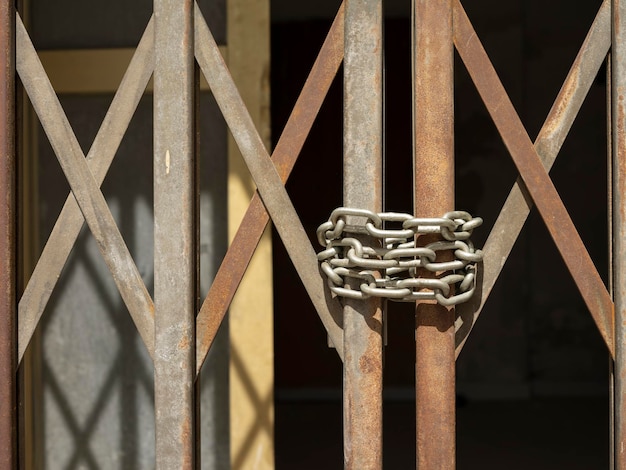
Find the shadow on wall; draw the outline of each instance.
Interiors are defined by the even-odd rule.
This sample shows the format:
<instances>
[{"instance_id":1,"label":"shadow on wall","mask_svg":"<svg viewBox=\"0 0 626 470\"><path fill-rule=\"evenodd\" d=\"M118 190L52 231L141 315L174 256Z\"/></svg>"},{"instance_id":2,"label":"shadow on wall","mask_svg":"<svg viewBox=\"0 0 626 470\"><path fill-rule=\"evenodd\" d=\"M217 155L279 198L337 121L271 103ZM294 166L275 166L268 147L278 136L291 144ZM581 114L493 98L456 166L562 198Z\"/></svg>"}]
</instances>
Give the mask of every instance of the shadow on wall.
<instances>
[{"instance_id":1,"label":"shadow on wall","mask_svg":"<svg viewBox=\"0 0 626 470\"><path fill-rule=\"evenodd\" d=\"M41 389L40 415L35 417L37 437L45 448L40 457L48 468L73 468L77 467L137 469L154 467L154 375L152 363L94 241L84 226L43 317L38 333L42 346ZM149 292L153 292L152 99L145 96L137 110L102 188L113 215ZM214 101L207 93L200 98L200 124L202 128L200 193L201 215L201 294L205 295L226 248L226 127ZM228 330L226 325L218 335L202 371L201 388L202 463L208 468L227 469L230 462L228 412ZM41 239L46 241L69 189L43 131L40 132L40 151ZM111 100L110 96L77 96L61 96L62 103L83 147L89 147Z\"/></svg>"}]
</instances>

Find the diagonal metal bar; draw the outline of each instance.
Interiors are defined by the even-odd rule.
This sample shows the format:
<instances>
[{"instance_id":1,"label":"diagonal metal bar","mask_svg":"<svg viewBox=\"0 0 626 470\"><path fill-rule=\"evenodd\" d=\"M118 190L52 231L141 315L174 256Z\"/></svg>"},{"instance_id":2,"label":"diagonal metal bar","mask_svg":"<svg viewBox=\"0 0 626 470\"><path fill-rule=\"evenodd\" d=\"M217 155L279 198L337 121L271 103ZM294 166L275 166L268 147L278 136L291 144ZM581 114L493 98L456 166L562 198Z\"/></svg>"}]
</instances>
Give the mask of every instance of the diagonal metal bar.
<instances>
[{"instance_id":1,"label":"diagonal metal bar","mask_svg":"<svg viewBox=\"0 0 626 470\"><path fill-rule=\"evenodd\" d=\"M51 295L58 279L83 225L84 218L72 193L67 198L60 214L19 303L18 362L22 358ZM143 35L86 158L90 169L97 183L101 185L114 158L117 150L146 87L154 68L154 56L153 52L154 36L153 20L151 18ZM147 335L153 336L152 331L146 331ZM151 356L153 350L148 346ZM154 328L148 324L147 328Z\"/></svg>"},{"instance_id":2,"label":"diagonal metal bar","mask_svg":"<svg viewBox=\"0 0 626 470\"><path fill-rule=\"evenodd\" d=\"M563 143L609 50L611 43L611 6L609 0L605 0L601 6L557 97L535 141L535 148L545 168L549 171L556 159ZM464 321L457 333L457 342L456 353L458 357L491 292L529 214L533 204L523 183L518 177L492 229L483 249L485 254L482 270L482 291L480 296L475 296L470 302L457 306L457 314ZM459 44L469 39L458 35L462 32L457 30L455 41Z\"/></svg>"},{"instance_id":3,"label":"diagonal metal bar","mask_svg":"<svg viewBox=\"0 0 626 470\"><path fill-rule=\"evenodd\" d=\"M258 192L255 192L238 230L222 262L196 320L197 328L196 368L199 373L216 334L268 222L269 218ZM283 182L288 179L321 106L343 59L344 8L342 4L339 10L284 129L272 155L272 160Z\"/></svg>"},{"instance_id":4,"label":"diagonal metal bar","mask_svg":"<svg viewBox=\"0 0 626 470\"><path fill-rule=\"evenodd\" d=\"M154 348L154 336L153 303L112 216L105 199L89 167L65 114L39 59L19 15L16 22L18 48L16 58L18 73L44 128L78 204L127 307L148 350L152 353Z\"/></svg>"},{"instance_id":5,"label":"diagonal metal bar","mask_svg":"<svg viewBox=\"0 0 626 470\"><path fill-rule=\"evenodd\" d=\"M497 74L459 1L454 0L454 19L456 43L457 49L503 140L520 174L521 178L544 221L598 328L610 352L614 355L614 345L613 304L607 289L597 271L539 156L517 114Z\"/></svg>"},{"instance_id":6,"label":"diagonal metal bar","mask_svg":"<svg viewBox=\"0 0 626 470\"><path fill-rule=\"evenodd\" d=\"M341 306L338 300L330 297L330 292L320 274L316 255L304 229L284 187L283 182L269 156L240 95L205 21L196 4L196 58L230 129L240 149L264 203L312 302L332 341L337 347L338 354L343 358L341 329L336 320L341 318Z\"/></svg>"}]
</instances>

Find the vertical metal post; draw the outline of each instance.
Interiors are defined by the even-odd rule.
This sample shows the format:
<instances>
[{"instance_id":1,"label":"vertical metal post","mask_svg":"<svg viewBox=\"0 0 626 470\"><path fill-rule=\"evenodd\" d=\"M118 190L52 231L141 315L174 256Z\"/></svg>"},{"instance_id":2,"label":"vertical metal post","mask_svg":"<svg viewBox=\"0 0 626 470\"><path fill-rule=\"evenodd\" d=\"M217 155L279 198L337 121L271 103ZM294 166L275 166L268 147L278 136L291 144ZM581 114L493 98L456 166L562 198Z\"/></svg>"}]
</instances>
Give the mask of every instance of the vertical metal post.
<instances>
[{"instance_id":1,"label":"vertical metal post","mask_svg":"<svg viewBox=\"0 0 626 470\"><path fill-rule=\"evenodd\" d=\"M413 0L413 11L414 123L414 133L415 217L439 217L454 208L453 80L452 4L450 0ZM449 470L455 468L455 348L454 309L444 307L432 302L419 302L416 309L416 433L417 467L421 470L442 469Z\"/></svg>"},{"instance_id":2,"label":"vertical metal post","mask_svg":"<svg viewBox=\"0 0 626 470\"><path fill-rule=\"evenodd\" d=\"M17 469L16 385L16 239L15 208L16 202L15 114L15 9L13 0L0 0L0 7L0 176L0 469Z\"/></svg>"},{"instance_id":3,"label":"vertical metal post","mask_svg":"<svg viewBox=\"0 0 626 470\"><path fill-rule=\"evenodd\" d=\"M155 0L154 147L154 199L155 247L154 276L155 318L155 399L156 421L156 469L191 469L195 467L195 406L194 402L195 356L196 271L194 169L194 61L193 2L189 0Z\"/></svg>"},{"instance_id":4,"label":"vertical metal post","mask_svg":"<svg viewBox=\"0 0 626 470\"><path fill-rule=\"evenodd\" d=\"M607 172L608 238L608 256L609 260L608 279L608 289L612 299L614 299L614 270L613 261L614 257L613 238L613 225L614 221L613 212L613 135L612 99L612 55L610 51L606 58L606 69L605 73L606 83L606 107L607 111L606 115L607 135ZM615 469L615 369L615 361L613 356L610 354L608 359L609 373L609 470Z\"/></svg>"},{"instance_id":5,"label":"vertical metal post","mask_svg":"<svg viewBox=\"0 0 626 470\"><path fill-rule=\"evenodd\" d=\"M614 431L613 440L615 469L626 469L626 300L626 147L626 0L612 0L613 24L613 38L611 56L611 111L612 117L611 136L613 152L612 157L612 242L613 293L615 309L615 343L613 403L613 419Z\"/></svg>"},{"instance_id":6,"label":"vertical metal post","mask_svg":"<svg viewBox=\"0 0 626 470\"><path fill-rule=\"evenodd\" d=\"M347 0L345 18L344 99L344 206L380 212L382 207L382 0ZM351 470L382 469L382 316L381 303L379 299L345 301L344 313L344 468ZM371 246L372 240L362 240Z\"/></svg>"},{"instance_id":7,"label":"vertical metal post","mask_svg":"<svg viewBox=\"0 0 626 470\"><path fill-rule=\"evenodd\" d=\"M193 253L194 298L193 311L193 335L194 339L192 353L194 357L192 364L196 379L194 386L194 418L195 422L194 433L194 456L196 468L201 468L201 401L202 381L200 375L197 371L195 351L196 347L196 318L201 304L200 295L200 191L200 134L197 125L200 112L200 69L195 60L195 45L194 48L193 71L193 84L192 88L193 98L192 133L193 139L193 173L192 177L193 193L193 211L192 216L193 238L192 244L194 248ZM195 27L194 29L194 42L195 40Z\"/></svg>"}]
</instances>

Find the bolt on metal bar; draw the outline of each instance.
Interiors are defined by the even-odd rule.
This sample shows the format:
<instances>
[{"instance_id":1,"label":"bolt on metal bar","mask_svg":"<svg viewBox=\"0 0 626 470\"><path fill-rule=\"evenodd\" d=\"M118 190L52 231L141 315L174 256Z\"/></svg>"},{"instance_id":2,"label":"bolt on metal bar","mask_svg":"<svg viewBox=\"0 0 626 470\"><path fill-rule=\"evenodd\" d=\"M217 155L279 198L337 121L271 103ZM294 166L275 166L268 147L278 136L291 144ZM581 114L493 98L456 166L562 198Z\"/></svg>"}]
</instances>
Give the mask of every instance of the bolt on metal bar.
<instances>
[{"instance_id":1,"label":"bolt on metal bar","mask_svg":"<svg viewBox=\"0 0 626 470\"><path fill-rule=\"evenodd\" d=\"M269 217L258 192L255 192L247 211L218 271L207 296L203 303L197 318L197 334L196 369L200 370L212 343L264 230L269 221ZM343 47L344 9L342 4L339 10L316 60L272 155L272 160L283 182L287 180L328 91L343 59ZM196 34L202 35L205 26L199 27L201 17L196 16ZM336 339L342 339L342 330L337 326ZM202 42L197 39L196 44Z\"/></svg>"},{"instance_id":2,"label":"bolt on metal bar","mask_svg":"<svg viewBox=\"0 0 626 470\"><path fill-rule=\"evenodd\" d=\"M382 210L382 78L382 0L346 0L344 44L344 160L343 167L344 187L343 192L344 206L378 212ZM344 299L343 315L344 336L343 403L344 453L344 469L349 470L382 469L382 317L381 299L372 298L365 300ZM362 237L371 247L375 242L373 237Z\"/></svg>"},{"instance_id":3,"label":"bolt on metal bar","mask_svg":"<svg viewBox=\"0 0 626 470\"><path fill-rule=\"evenodd\" d=\"M613 418L614 431L613 440L613 455L615 469L626 469L626 294L626 223L626 55L626 0L612 0L612 20L613 28L611 60L611 105L612 124L611 128L612 138L612 225L613 250L612 255L613 285L613 295L615 306L615 334Z\"/></svg>"},{"instance_id":4,"label":"bolt on metal bar","mask_svg":"<svg viewBox=\"0 0 626 470\"><path fill-rule=\"evenodd\" d=\"M155 355L156 468L160 470L195 468L195 348L196 280L195 179L194 64L194 3L190 0L154 0L155 26L154 121L154 214L155 232L154 262L155 316Z\"/></svg>"},{"instance_id":5,"label":"bolt on metal bar","mask_svg":"<svg viewBox=\"0 0 626 470\"><path fill-rule=\"evenodd\" d=\"M84 223L84 217L72 193L70 192L21 298L18 307L19 328L18 345L18 363L20 362L36 328L59 277ZM151 19L136 50L100 128L86 157L87 162L97 184L101 185L112 162L130 121L137 107L154 69L154 56L153 52L154 34L153 20ZM153 351L154 326L151 320L146 327L150 331L145 331L142 336L151 340L145 345L152 357ZM153 306L148 311L153 315Z\"/></svg>"},{"instance_id":6,"label":"bolt on metal bar","mask_svg":"<svg viewBox=\"0 0 626 470\"><path fill-rule=\"evenodd\" d=\"M0 465L7 469L17 468L17 416L16 393L16 308L17 304L16 263L16 175L15 112L15 9L13 0L1 0L0 5L0 182Z\"/></svg>"},{"instance_id":7,"label":"bolt on metal bar","mask_svg":"<svg viewBox=\"0 0 626 470\"><path fill-rule=\"evenodd\" d=\"M458 0L453 0L454 8L454 25L459 37L467 38L467 41L456 41L457 49L519 172L520 176L541 216L565 263L610 352L614 354L614 309L612 300L569 215L535 148L517 114L490 60Z\"/></svg>"},{"instance_id":8,"label":"bolt on metal bar","mask_svg":"<svg viewBox=\"0 0 626 470\"><path fill-rule=\"evenodd\" d=\"M412 0L413 63L414 97L413 103L414 169L414 204L416 217L431 217L454 210L454 119L453 96L454 82L453 67L454 51L452 31L452 0ZM417 469L423 470L455 468L455 428L456 424L455 407L455 310L429 301L419 301L416 307L416 452Z\"/></svg>"},{"instance_id":9,"label":"bolt on metal bar","mask_svg":"<svg viewBox=\"0 0 626 470\"><path fill-rule=\"evenodd\" d=\"M546 170L550 169L555 161L563 143L606 56L611 44L611 7L610 0L604 0L574 62L552 107L535 141L534 146L538 153ZM485 254L482 269L482 291L469 302L457 307L457 315L464 321L457 332L457 358L460 353L491 292L528 216L533 205L532 200L519 177L510 192L483 248ZM475 34L473 30L456 26L455 31L455 44L465 44L469 38L467 34Z\"/></svg>"}]
</instances>

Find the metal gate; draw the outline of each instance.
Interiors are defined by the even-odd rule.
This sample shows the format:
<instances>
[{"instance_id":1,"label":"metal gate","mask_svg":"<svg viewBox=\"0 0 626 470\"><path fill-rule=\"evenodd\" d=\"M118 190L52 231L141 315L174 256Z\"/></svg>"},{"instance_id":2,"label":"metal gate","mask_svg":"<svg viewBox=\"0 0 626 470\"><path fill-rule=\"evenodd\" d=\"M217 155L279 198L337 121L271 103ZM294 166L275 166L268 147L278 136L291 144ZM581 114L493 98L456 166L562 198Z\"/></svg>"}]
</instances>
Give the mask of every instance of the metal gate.
<instances>
[{"instance_id":1,"label":"metal gate","mask_svg":"<svg viewBox=\"0 0 626 470\"><path fill-rule=\"evenodd\" d=\"M389 290L346 300L331 294L312 246L284 186L340 64L344 64L344 207L382 213L383 71L382 1L378 0L348 0L344 1L271 158L249 115L200 10L190 1L155 0L153 14L90 154L83 154L12 1L0 2L2 66L0 72L2 110L0 186L1 269L0 360L0 458L4 469L17 466L16 370L84 221L93 235L155 365L155 395L157 467L161 469L193 468L197 447L194 381L266 225L272 220L344 366L344 459L347 470L382 468L382 403L383 297L392 295ZM459 0L413 1L414 217L427 220L454 211L453 60L455 46L519 171L519 179L511 191L485 245L473 297L455 308L444 301L417 300L416 337L417 462L420 469L455 467L455 362L533 205L542 216L614 360L612 466L626 469L623 389L624 379L624 329L626 210L622 200L626 190L625 85L626 2L605 0L535 143L531 141ZM202 303L197 302L198 209L194 111L194 59L205 76L258 188L207 296ZM610 51L610 137L611 293L603 283L548 174L586 94ZM15 74L16 70L53 147L72 191L26 289L19 297L16 279L16 215ZM133 112L152 74L155 82L154 145L155 292L152 300L114 221L100 188ZM359 290L363 282L346 281L346 290ZM361 230L363 244L371 237Z\"/></svg>"}]
</instances>

